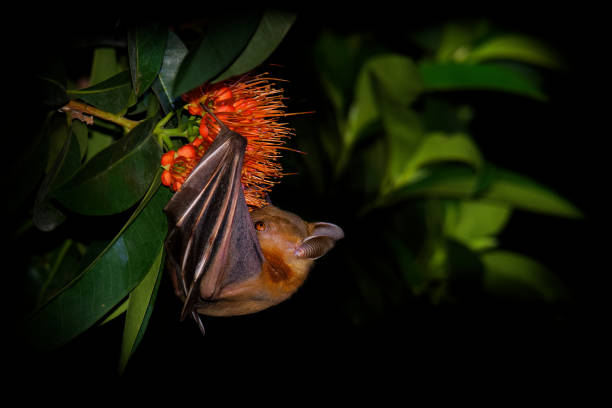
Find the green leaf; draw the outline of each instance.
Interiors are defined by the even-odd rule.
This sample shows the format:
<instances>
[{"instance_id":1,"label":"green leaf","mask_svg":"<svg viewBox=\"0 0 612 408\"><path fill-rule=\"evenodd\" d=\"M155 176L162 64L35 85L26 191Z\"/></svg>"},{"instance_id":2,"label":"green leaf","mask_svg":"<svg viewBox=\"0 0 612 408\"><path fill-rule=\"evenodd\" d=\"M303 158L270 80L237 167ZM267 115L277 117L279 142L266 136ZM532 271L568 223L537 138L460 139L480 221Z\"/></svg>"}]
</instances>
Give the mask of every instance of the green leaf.
<instances>
[{"instance_id":1,"label":"green leaf","mask_svg":"<svg viewBox=\"0 0 612 408\"><path fill-rule=\"evenodd\" d=\"M481 39L489 30L489 23L483 20L479 21L451 22L445 25L442 30L436 54L436 59L441 62L453 61L454 62L463 62L467 57L471 49L477 41Z\"/></svg>"},{"instance_id":2,"label":"green leaf","mask_svg":"<svg viewBox=\"0 0 612 408\"><path fill-rule=\"evenodd\" d=\"M468 135L459 133L455 134L448 134L441 132L432 132L425 136L411 160L407 170L413 172L425 166L441 162L462 162L472 167L477 170L482 167L483 160L477 147Z\"/></svg>"},{"instance_id":3,"label":"green leaf","mask_svg":"<svg viewBox=\"0 0 612 408\"><path fill-rule=\"evenodd\" d=\"M490 60L512 60L536 65L548 68L560 68L562 64L559 56L543 43L533 38L521 35L505 35L492 38L473 49L470 53L467 60L469 62L480 62Z\"/></svg>"},{"instance_id":4,"label":"green leaf","mask_svg":"<svg viewBox=\"0 0 612 408\"><path fill-rule=\"evenodd\" d=\"M358 76L354 97L348 113L345 130L342 135L343 145L341 156L337 163L337 172L341 171L348 161L350 153L355 145L376 127L380 120L380 105L397 105L396 109L405 109L414 101L421 91L421 85L416 67L410 58L401 55L391 54L383 54L372 57L365 63Z\"/></svg>"},{"instance_id":5,"label":"green leaf","mask_svg":"<svg viewBox=\"0 0 612 408\"><path fill-rule=\"evenodd\" d=\"M129 297L126 299L117 306L116 306L112 312L103 319L99 324L99 325L103 325L115 319L120 316L127 311L129 304Z\"/></svg>"},{"instance_id":6,"label":"green leaf","mask_svg":"<svg viewBox=\"0 0 612 408\"><path fill-rule=\"evenodd\" d=\"M382 194L404 183L402 180L407 177L405 173L410 172L409 166L415 153L424 135L424 131L421 124L420 119L415 112L392 102L387 104L382 101L383 112L381 112L387 145L386 163L387 165L385 176L380 185L380 190Z\"/></svg>"},{"instance_id":7,"label":"green leaf","mask_svg":"<svg viewBox=\"0 0 612 408\"><path fill-rule=\"evenodd\" d=\"M55 149L50 148L49 159L50 166L48 166L47 172L37 192L34 202L32 222L37 228L43 231L51 231L61 224L65 219L65 215L52 204L50 200L50 194L55 186L69 179L76 171L79 168L81 159L80 154L80 149L76 135L72 130L71 123L67 123L67 115L55 115L54 120L49 122L50 130L49 140L52 140L51 146L55 146L62 142L59 152L54 152Z\"/></svg>"},{"instance_id":8,"label":"green leaf","mask_svg":"<svg viewBox=\"0 0 612 408\"><path fill-rule=\"evenodd\" d=\"M403 165L399 166L391 176L390 180L391 182L390 188L396 189L420 177L419 170L428 165L443 162L459 162L464 163L472 167L476 170L480 169L482 165L482 158L478 149L471 139L466 134L454 134L448 135L441 132L436 132L425 135L415 152L413 150L411 157L405 157L405 160L401 161ZM393 150L393 155L401 154L400 149Z\"/></svg>"},{"instance_id":9,"label":"green leaf","mask_svg":"<svg viewBox=\"0 0 612 408\"><path fill-rule=\"evenodd\" d=\"M492 201L503 203L519 209L548 214L573 218L580 218L583 216L580 210L567 200L549 188L539 184L529 178L510 171L499 168L491 168L489 178L489 183L484 191L480 195L481 198Z\"/></svg>"},{"instance_id":10,"label":"green leaf","mask_svg":"<svg viewBox=\"0 0 612 408\"><path fill-rule=\"evenodd\" d=\"M182 62L176 77L173 94L176 97L201 85L218 75L242 52L258 26L260 18L259 13L247 13L241 14L229 13L220 15L211 21L202 40L195 48L190 50Z\"/></svg>"},{"instance_id":11,"label":"green leaf","mask_svg":"<svg viewBox=\"0 0 612 408\"><path fill-rule=\"evenodd\" d=\"M158 75L163 62L168 34L168 30L166 27L154 24L147 25L139 25L128 30L127 38L128 40L128 51L133 90L137 97L141 96L149 87Z\"/></svg>"},{"instance_id":12,"label":"green leaf","mask_svg":"<svg viewBox=\"0 0 612 408\"><path fill-rule=\"evenodd\" d=\"M479 176L473 169L466 165L445 163L439 165L431 166L421 170L415 178L408 183L390 191L386 191L373 202L366 205L362 210L364 212L377 208L394 204L408 199L428 197L443 198L458 198L462 199L471 198L477 189L479 184Z\"/></svg>"},{"instance_id":13,"label":"green leaf","mask_svg":"<svg viewBox=\"0 0 612 408\"><path fill-rule=\"evenodd\" d=\"M143 195L151 183L158 167L161 154L161 148L152 132L156 123L157 118L151 118L141 123L123 138L99 153L82 167L70 181L56 190L54 195L66 208L79 213L89 215L105 215L117 213L126 210L136 203Z\"/></svg>"},{"instance_id":14,"label":"green leaf","mask_svg":"<svg viewBox=\"0 0 612 408\"><path fill-rule=\"evenodd\" d=\"M566 290L558 278L549 270L538 262L524 255L508 251L496 250L497 251L486 252L481 255L481 260L484 265L485 272L484 277L484 286L487 291L498 296L520 297L528 299L542 299L550 302L563 299L567 296Z\"/></svg>"},{"instance_id":15,"label":"green leaf","mask_svg":"<svg viewBox=\"0 0 612 408\"><path fill-rule=\"evenodd\" d=\"M67 239L50 253L51 257L47 262L39 261L41 265L37 268L40 272L35 275L29 272L29 280L28 284L36 286L36 299L30 310L34 310L55 295L80 272L79 268L82 255L79 250L77 244L71 240ZM45 254L43 259L49 255ZM30 267L36 267L35 264Z\"/></svg>"},{"instance_id":16,"label":"green leaf","mask_svg":"<svg viewBox=\"0 0 612 408\"><path fill-rule=\"evenodd\" d=\"M345 144L351 146L356 142L361 132L373 121L379 118L379 99L384 98L395 104L405 107L410 105L420 93L422 88L418 72L415 65L411 59L402 55L386 54L370 58L363 67L358 77L354 100L350 110L347 125L347 129L344 136Z\"/></svg>"},{"instance_id":17,"label":"green leaf","mask_svg":"<svg viewBox=\"0 0 612 408\"><path fill-rule=\"evenodd\" d=\"M510 207L507 205L480 200L465 200L463 201L449 201L446 206L445 229L446 235L462 243L471 249L478 251L491 248L497 244L495 236L500 233L508 221L512 211Z\"/></svg>"},{"instance_id":18,"label":"green leaf","mask_svg":"<svg viewBox=\"0 0 612 408\"><path fill-rule=\"evenodd\" d=\"M126 112L129 104L132 93L131 78L129 71L124 71L106 80L85 89L68 91L69 96L74 99L80 99L87 103L105 111L116 114L122 114Z\"/></svg>"},{"instance_id":19,"label":"green leaf","mask_svg":"<svg viewBox=\"0 0 612 408\"><path fill-rule=\"evenodd\" d=\"M70 180L80 168L82 159L82 147L79 138L83 136L78 134L84 129L80 125L84 125L78 121L72 121L70 128L70 134L67 142L69 145L63 159L60 164L56 177L54 178L52 188L54 188L63 184Z\"/></svg>"},{"instance_id":20,"label":"green leaf","mask_svg":"<svg viewBox=\"0 0 612 408\"><path fill-rule=\"evenodd\" d=\"M335 109L335 113L339 121L346 114L345 110L353 97L357 77L365 56L361 55L365 48L362 36L358 35L342 36L327 32L323 32L317 39L314 47L315 59L322 84ZM343 129L344 125L340 123L340 128Z\"/></svg>"},{"instance_id":21,"label":"green leaf","mask_svg":"<svg viewBox=\"0 0 612 408\"><path fill-rule=\"evenodd\" d=\"M278 46L292 25L296 18L295 14L290 12L279 10L267 10L263 15L256 30L245 49L240 55L225 71L215 78L214 82L219 82L231 77L245 73L262 64L272 53Z\"/></svg>"},{"instance_id":22,"label":"green leaf","mask_svg":"<svg viewBox=\"0 0 612 408\"><path fill-rule=\"evenodd\" d=\"M54 108L59 108L66 104L69 100L65 84L55 79L47 77L35 77L36 86L40 93L41 97L41 103Z\"/></svg>"},{"instance_id":23,"label":"green leaf","mask_svg":"<svg viewBox=\"0 0 612 408\"><path fill-rule=\"evenodd\" d=\"M94 119L94 126L88 129L89 133L87 143L87 148L85 160L85 163L94 157L99 153L110 146L114 142L116 137L112 134L116 133L116 125L110 124L102 120ZM122 135L117 135L115 136L119 137Z\"/></svg>"},{"instance_id":24,"label":"green leaf","mask_svg":"<svg viewBox=\"0 0 612 408\"><path fill-rule=\"evenodd\" d=\"M59 113L52 116L46 125L48 131L46 136L49 142L48 151L48 156L46 162L45 173L48 173L55 164L56 164L57 158L61 153L66 141L69 136L70 132L68 128L68 123L67 114L59 114Z\"/></svg>"},{"instance_id":25,"label":"green leaf","mask_svg":"<svg viewBox=\"0 0 612 408\"><path fill-rule=\"evenodd\" d=\"M450 164L445 164L421 170L417 178L394 192L395 198L421 196L427 197L450 198L468 198L472 196L475 191L478 184L478 177L476 172L467 166Z\"/></svg>"},{"instance_id":26,"label":"green leaf","mask_svg":"<svg viewBox=\"0 0 612 408\"><path fill-rule=\"evenodd\" d=\"M371 81L371 74L364 68L357 81L354 98L349 110L346 122L346 127L342 137L344 149L346 151L350 150L356 143L359 138L363 135L368 128L370 128L373 122L379 119L379 112L377 106L376 96L373 92Z\"/></svg>"},{"instance_id":27,"label":"green leaf","mask_svg":"<svg viewBox=\"0 0 612 408\"><path fill-rule=\"evenodd\" d=\"M547 214L572 218L583 218L582 212L570 202L552 190L526 177L510 171L492 166L488 163L478 172L466 165L443 163L421 169L412 180L380 197L377 202L369 205L367 209L383 206L414 197L461 198L476 198L518 209Z\"/></svg>"},{"instance_id":28,"label":"green leaf","mask_svg":"<svg viewBox=\"0 0 612 408\"><path fill-rule=\"evenodd\" d=\"M38 92L37 96L41 103L49 107L57 109L66 104L69 100L67 93L67 75L65 66L57 56L54 56L44 62L44 59L36 69L39 70L34 76L35 88Z\"/></svg>"},{"instance_id":29,"label":"green leaf","mask_svg":"<svg viewBox=\"0 0 612 408\"><path fill-rule=\"evenodd\" d=\"M423 123L424 128L430 131L441 131L449 134L456 133L470 134L470 123L474 117L474 110L470 105L452 103L441 95L436 95L430 94L423 98L422 110L420 110L420 118Z\"/></svg>"},{"instance_id":30,"label":"green leaf","mask_svg":"<svg viewBox=\"0 0 612 408\"><path fill-rule=\"evenodd\" d=\"M146 276L130 294L124 329L119 368L120 373L123 373L129 359L136 349L146 329L153 307L161 278L161 272L163 268L163 246L159 252Z\"/></svg>"},{"instance_id":31,"label":"green leaf","mask_svg":"<svg viewBox=\"0 0 612 408\"><path fill-rule=\"evenodd\" d=\"M353 152L350 159L350 171L347 171L343 179L345 184L348 189L358 191L366 197L376 197L381 188L381 184L384 180L389 166L389 151L387 142L383 137L370 139ZM328 176L324 169L320 169L323 185L328 182ZM314 160L310 155L310 150L308 150L309 160Z\"/></svg>"},{"instance_id":32,"label":"green leaf","mask_svg":"<svg viewBox=\"0 0 612 408\"><path fill-rule=\"evenodd\" d=\"M51 204L49 194L54 184L67 176L59 174L64 170L74 172L74 168L78 168L79 162L79 154L78 147L72 132L66 121L66 116L62 115L59 119L60 125L53 133L59 135L58 139L64 140L62 148L55 156L39 188L35 199L33 211L33 222L36 227L43 231L50 231L54 229L65 220L64 214Z\"/></svg>"},{"instance_id":33,"label":"green leaf","mask_svg":"<svg viewBox=\"0 0 612 408\"><path fill-rule=\"evenodd\" d=\"M159 103L155 95L153 95L153 92L145 92L136 102L136 103L130 106L125 116L128 117L141 118L144 113L145 118L149 118L160 112L159 111Z\"/></svg>"},{"instance_id":34,"label":"green leaf","mask_svg":"<svg viewBox=\"0 0 612 408\"><path fill-rule=\"evenodd\" d=\"M49 144L50 123L55 120L56 112L50 112L45 119L40 130L32 132L24 142L16 153L14 159L9 166L9 175L6 189L11 192L11 200L2 200L7 212L12 214L21 207L25 205L29 207L32 203L24 204L26 200L36 189L40 181L44 176L49 154Z\"/></svg>"},{"instance_id":35,"label":"green leaf","mask_svg":"<svg viewBox=\"0 0 612 408\"><path fill-rule=\"evenodd\" d=\"M72 130L76 138L79 149L80 154L79 154L81 162L85 158L88 148L88 130L87 125L77 120L72 122Z\"/></svg>"},{"instance_id":36,"label":"green leaf","mask_svg":"<svg viewBox=\"0 0 612 408\"><path fill-rule=\"evenodd\" d=\"M546 100L546 97L539 85L529 77L521 72L504 65L491 63L475 64L463 64L422 62L418 68L426 91L485 90L511 93L539 100Z\"/></svg>"},{"instance_id":37,"label":"green leaf","mask_svg":"<svg viewBox=\"0 0 612 408\"><path fill-rule=\"evenodd\" d=\"M168 113L174 109L173 94L174 83L181 63L187 54L187 48L176 34L172 32L168 32L168 37L165 51L161 67L159 74L153 83L152 88L156 95L165 113Z\"/></svg>"},{"instance_id":38,"label":"green leaf","mask_svg":"<svg viewBox=\"0 0 612 408\"><path fill-rule=\"evenodd\" d=\"M85 160L86 163L99 153L110 146L111 146L114 141L114 137L110 135L103 132L92 130L91 132L91 136L88 140L87 150L87 154Z\"/></svg>"},{"instance_id":39,"label":"green leaf","mask_svg":"<svg viewBox=\"0 0 612 408\"><path fill-rule=\"evenodd\" d=\"M113 240L68 286L25 320L25 332L27 340L35 347L41 349L52 349L64 344L90 327L105 315L139 284L151 268L162 248L167 229L166 218L162 210L172 194L167 189L154 188L147 195L126 225ZM156 182L152 185L156 187L160 184Z\"/></svg>"},{"instance_id":40,"label":"green leaf","mask_svg":"<svg viewBox=\"0 0 612 408\"><path fill-rule=\"evenodd\" d=\"M117 62L116 51L113 47L99 47L94 50L93 60L90 75L90 85L92 86L102 82L120 73L122 70Z\"/></svg>"}]
</instances>

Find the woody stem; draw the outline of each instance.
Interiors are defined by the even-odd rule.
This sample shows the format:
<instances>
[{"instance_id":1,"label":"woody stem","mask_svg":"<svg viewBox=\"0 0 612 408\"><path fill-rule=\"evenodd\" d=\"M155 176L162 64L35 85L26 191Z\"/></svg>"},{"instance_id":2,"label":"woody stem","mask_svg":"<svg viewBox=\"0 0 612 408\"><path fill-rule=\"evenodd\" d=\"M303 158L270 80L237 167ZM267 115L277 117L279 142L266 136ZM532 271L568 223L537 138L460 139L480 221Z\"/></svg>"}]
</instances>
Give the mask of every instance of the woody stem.
<instances>
[{"instance_id":1,"label":"woody stem","mask_svg":"<svg viewBox=\"0 0 612 408\"><path fill-rule=\"evenodd\" d=\"M137 121L134 121L112 113L105 111L99 109L81 102L72 100L60 109L62 111L71 113L81 120L83 115L89 115L117 124L121 126L128 132L141 122Z\"/></svg>"}]
</instances>

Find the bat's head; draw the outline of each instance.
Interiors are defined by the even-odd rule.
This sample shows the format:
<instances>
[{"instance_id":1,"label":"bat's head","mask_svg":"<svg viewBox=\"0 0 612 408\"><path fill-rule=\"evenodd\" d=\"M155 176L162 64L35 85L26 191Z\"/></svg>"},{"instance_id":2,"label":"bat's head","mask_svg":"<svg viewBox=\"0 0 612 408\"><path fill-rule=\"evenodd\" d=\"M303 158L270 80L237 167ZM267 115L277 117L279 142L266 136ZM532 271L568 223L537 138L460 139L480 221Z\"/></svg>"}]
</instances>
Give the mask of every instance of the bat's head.
<instances>
[{"instance_id":1,"label":"bat's head","mask_svg":"<svg viewBox=\"0 0 612 408\"><path fill-rule=\"evenodd\" d=\"M271 205L253 210L251 216L264 255L269 262L273 262L273 258L283 262L294 273L304 278L312 265L314 260L324 255L334 246L336 241L343 238L344 234L341 228L333 224L320 222L309 223L292 213L280 209Z\"/></svg>"}]
</instances>

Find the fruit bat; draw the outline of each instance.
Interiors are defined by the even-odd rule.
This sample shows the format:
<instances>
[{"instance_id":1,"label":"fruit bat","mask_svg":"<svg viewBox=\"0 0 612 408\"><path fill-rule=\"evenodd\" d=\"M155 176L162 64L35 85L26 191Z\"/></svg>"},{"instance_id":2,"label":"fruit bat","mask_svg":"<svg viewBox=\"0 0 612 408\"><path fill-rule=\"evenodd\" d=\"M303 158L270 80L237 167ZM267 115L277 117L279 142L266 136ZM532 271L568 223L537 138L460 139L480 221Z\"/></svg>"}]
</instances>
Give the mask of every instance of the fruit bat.
<instances>
[{"instance_id":1,"label":"fruit bat","mask_svg":"<svg viewBox=\"0 0 612 408\"><path fill-rule=\"evenodd\" d=\"M169 227L165 243L166 263L176 294L183 302L181 321L191 314L204 334L204 326L199 314L214 316L232 316L257 312L286 300L303 284L315 260L327 253L344 234L341 228L331 223L303 221L299 216L270 205L249 212L241 183L241 170L247 142L239 133L230 130L209 111L221 128L217 136L200 161L165 207Z\"/></svg>"}]
</instances>

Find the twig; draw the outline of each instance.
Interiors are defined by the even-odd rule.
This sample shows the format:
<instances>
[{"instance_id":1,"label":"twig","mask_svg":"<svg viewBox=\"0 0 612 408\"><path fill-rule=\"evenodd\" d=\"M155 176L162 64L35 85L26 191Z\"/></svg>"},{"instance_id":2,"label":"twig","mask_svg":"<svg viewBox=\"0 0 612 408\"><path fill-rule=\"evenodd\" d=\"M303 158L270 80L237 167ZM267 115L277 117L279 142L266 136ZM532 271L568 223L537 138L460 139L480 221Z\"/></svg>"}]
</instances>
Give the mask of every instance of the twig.
<instances>
[{"instance_id":1,"label":"twig","mask_svg":"<svg viewBox=\"0 0 612 408\"><path fill-rule=\"evenodd\" d=\"M93 117L95 117L120 125L128 132L140 123L139 121L134 121L115 114L110 113L78 101L71 100L68 104L59 109L61 111L68 112L75 118L89 124L93 124Z\"/></svg>"}]
</instances>

